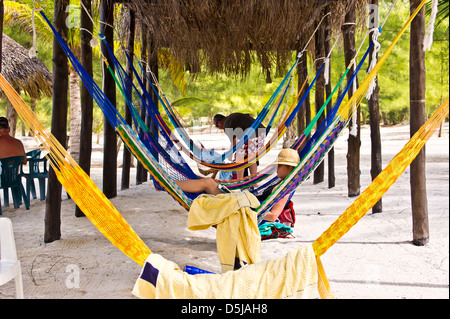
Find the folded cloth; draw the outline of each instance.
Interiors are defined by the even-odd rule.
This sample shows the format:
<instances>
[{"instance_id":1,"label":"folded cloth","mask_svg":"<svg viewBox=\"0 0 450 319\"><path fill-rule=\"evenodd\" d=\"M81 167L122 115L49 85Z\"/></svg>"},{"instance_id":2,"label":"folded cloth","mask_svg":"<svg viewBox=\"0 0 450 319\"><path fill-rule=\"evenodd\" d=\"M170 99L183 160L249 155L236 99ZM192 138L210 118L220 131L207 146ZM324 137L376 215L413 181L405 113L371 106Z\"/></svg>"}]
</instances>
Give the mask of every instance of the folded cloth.
<instances>
[{"instance_id":1,"label":"folded cloth","mask_svg":"<svg viewBox=\"0 0 450 319\"><path fill-rule=\"evenodd\" d=\"M260 203L254 195L247 191L234 193L214 195L201 195L196 198L191 205L188 218L188 229L195 231L206 229L213 225L217 225L216 241L219 258L223 272L231 270L235 270L245 265L259 262L261 253L261 239L258 227L257 215L251 208L257 208Z\"/></svg>"},{"instance_id":2,"label":"folded cloth","mask_svg":"<svg viewBox=\"0 0 450 319\"><path fill-rule=\"evenodd\" d=\"M291 251L284 256L274 259L252 264L235 271L231 271L221 274L203 274L191 275L183 271L174 263L154 253L149 256L144 264L141 273L134 286L133 293L136 297L154 299L154 298L169 299L177 298L188 299L251 299L274 298L333 298L328 282L319 259L315 256L312 245L307 245Z\"/></svg>"}]
</instances>

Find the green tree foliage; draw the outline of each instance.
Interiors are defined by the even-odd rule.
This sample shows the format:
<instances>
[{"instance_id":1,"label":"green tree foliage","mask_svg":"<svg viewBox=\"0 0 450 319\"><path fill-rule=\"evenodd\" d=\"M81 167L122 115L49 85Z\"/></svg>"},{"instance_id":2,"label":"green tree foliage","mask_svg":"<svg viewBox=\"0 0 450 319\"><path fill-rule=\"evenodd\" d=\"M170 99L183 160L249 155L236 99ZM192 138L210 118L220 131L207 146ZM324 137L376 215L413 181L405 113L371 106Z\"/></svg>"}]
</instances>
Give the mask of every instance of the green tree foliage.
<instances>
[{"instance_id":1,"label":"green tree foliage","mask_svg":"<svg viewBox=\"0 0 450 319\"><path fill-rule=\"evenodd\" d=\"M188 125L204 116L208 118L216 113L246 112L257 115L281 81L284 74L276 69L276 61L274 61L271 74L273 82L268 83L260 65L253 63L251 70L246 78L232 77L222 74L210 74L206 70L193 74L188 71L183 71L182 65L173 61L167 53L161 51L159 76L161 88ZM409 121L409 40L408 31L400 40L378 74L378 81L380 88L380 108L385 120L389 125ZM449 34L448 1L441 0L434 35L434 39L431 51L426 51L426 104L427 114L431 114L449 94ZM379 58L395 37L409 16L409 0L398 0L384 27L378 40L381 46ZM331 71L331 85L335 85L345 70L342 40L342 35L332 54ZM32 46L32 33L24 25L18 24L14 26L5 26L4 32L28 49ZM52 56L52 41L38 40L38 56L51 70ZM45 99L37 102L37 114L46 125L50 125L51 101ZM392 2L385 0L379 0L380 21L384 21ZM101 84L101 58L94 54L94 78ZM38 2L44 9L48 17L52 15L53 8L53 0L42 0ZM357 33L356 45L357 49L365 35L366 30ZM95 106L95 121L100 124L102 120L101 111ZM367 101L363 100L361 106L363 117L367 119ZM358 62L368 45L368 38L362 46L357 58ZM366 75L367 65L359 72L359 83ZM0 103L0 113L5 114L6 103L3 99ZM295 97L289 88L287 104L291 103ZM119 109L123 109L123 98L118 90ZM32 6L32 0L23 0L15 2ZM314 70L312 57L309 57L310 70ZM314 115L314 98L311 98L311 108ZM334 35L331 41L332 45L338 35ZM294 87L297 88L296 77L294 75ZM310 76L314 77L314 72L310 71ZM314 88L310 94L314 97Z\"/></svg>"}]
</instances>

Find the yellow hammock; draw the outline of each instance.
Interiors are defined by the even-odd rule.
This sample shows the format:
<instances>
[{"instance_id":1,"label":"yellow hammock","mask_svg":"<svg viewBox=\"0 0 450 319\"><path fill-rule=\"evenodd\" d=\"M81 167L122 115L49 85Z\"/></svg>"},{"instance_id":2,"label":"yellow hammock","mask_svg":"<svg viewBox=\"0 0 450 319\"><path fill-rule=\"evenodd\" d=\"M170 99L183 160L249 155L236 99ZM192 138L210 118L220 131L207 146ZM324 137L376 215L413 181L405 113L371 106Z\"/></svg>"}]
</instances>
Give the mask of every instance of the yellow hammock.
<instances>
[{"instance_id":1,"label":"yellow hammock","mask_svg":"<svg viewBox=\"0 0 450 319\"><path fill-rule=\"evenodd\" d=\"M313 246L316 256L321 256L336 242L347 232L375 205L410 164L430 137L449 114L449 97L414 135L402 149L383 170L361 194L345 211L313 244Z\"/></svg>"},{"instance_id":2,"label":"yellow hammock","mask_svg":"<svg viewBox=\"0 0 450 319\"><path fill-rule=\"evenodd\" d=\"M22 120L30 129L32 135L38 139L42 145L48 152L49 161L56 174L58 179L63 186L74 201L99 231L126 255L142 266L146 258L151 254L150 250L134 231L109 200L98 187L67 152L64 148L48 129L43 126L34 113L4 77L0 73L0 86L10 102L15 108Z\"/></svg>"}]
</instances>

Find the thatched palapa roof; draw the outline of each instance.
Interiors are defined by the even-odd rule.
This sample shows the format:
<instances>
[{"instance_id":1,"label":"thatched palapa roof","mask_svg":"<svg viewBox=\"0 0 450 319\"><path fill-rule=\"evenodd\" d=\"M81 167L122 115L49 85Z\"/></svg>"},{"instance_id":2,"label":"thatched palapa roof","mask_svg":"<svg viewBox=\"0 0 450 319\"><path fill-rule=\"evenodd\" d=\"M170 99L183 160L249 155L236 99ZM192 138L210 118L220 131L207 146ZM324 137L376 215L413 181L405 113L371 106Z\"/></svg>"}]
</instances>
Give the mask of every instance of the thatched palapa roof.
<instances>
[{"instance_id":1,"label":"thatched palapa roof","mask_svg":"<svg viewBox=\"0 0 450 319\"><path fill-rule=\"evenodd\" d=\"M39 100L43 95L52 96L52 74L41 60L36 57L30 58L29 55L29 51L5 34L3 34L2 45L2 74L14 88L23 91L31 97ZM0 88L0 97L3 98L4 94Z\"/></svg>"},{"instance_id":2,"label":"thatched palapa roof","mask_svg":"<svg viewBox=\"0 0 450 319\"><path fill-rule=\"evenodd\" d=\"M198 68L202 60L211 72L226 72L232 74L244 74L248 71L253 58L257 57L264 69L269 69L272 61L283 62L287 59L291 60L293 50L302 50L313 33L317 24L325 14L326 10L330 11L328 27L335 33L340 30L347 10L355 10L358 17L364 16L368 0L210 0L135 0L118 1L134 11L138 20L137 25L145 25L155 48L168 48L173 55L192 69Z\"/></svg>"}]
</instances>

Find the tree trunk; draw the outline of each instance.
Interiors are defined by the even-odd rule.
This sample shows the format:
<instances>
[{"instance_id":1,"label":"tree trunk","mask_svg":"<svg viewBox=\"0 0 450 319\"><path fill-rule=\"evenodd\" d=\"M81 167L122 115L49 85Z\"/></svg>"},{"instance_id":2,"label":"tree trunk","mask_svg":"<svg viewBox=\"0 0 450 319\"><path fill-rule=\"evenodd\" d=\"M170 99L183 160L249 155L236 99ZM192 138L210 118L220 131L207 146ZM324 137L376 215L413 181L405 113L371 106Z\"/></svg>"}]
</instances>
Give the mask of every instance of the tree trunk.
<instances>
[{"instance_id":1,"label":"tree trunk","mask_svg":"<svg viewBox=\"0 0 450 319\"><path fill-rule=\"evenodd\" d=\"M284 136L283 141L283 148L290 148L295 140L296 138L296 132L294 122L292 122L292 123L287 129ZM298 87L299 91L301 87L303 82L301 82L299 81ZM286 109L283 113L281 117L282 118L285 116L287 109ZM299 75L299 79L300 81L300 77ZM301 70L299 69L298 69L299 71Z\"/></svg>"},{"instance_id":2,"label":"tree trunk","mask_svg":"<svg viewBox=\"0 0 450 319\"><path fill-rule=\"evenodd\" d=\"M332 188L335 187L335 171L334 150L334 146L329 151L327 156L328 160L328 188ZM330 41L331 34L329 22L329 15L325 20L324 48L324 52L326 56L330 53L331 48ZM329 80L327 84L325 84L325 93L327 100L331 95L332 90L331 83L331 67L328 70L328 78ZM326 106L327 114L329 114L333 105L332 97ZM329 7L327 5L325 14L329 13ZM330 59L331 61L331 54Z\"/></svg>"},{"instance_id":3,"label":"tree trunk","mask_svg":"<svg viewBox=\"0 0 450 319\"><path fill-rule=\"evenodd\" d=\"M83 83L81 89L81 117L80 140L79 163L80 167L89 175L91 166L93 119L93 98ZM92 55L92 48L90 44L92 37L91 33L93 29L92 22L85 10L81 10L80 23L81 28L88 30L89 32L85 31L81 31L81 63L85 70L91 77L93 76ZM90 15L92 12L91 5L91 1L87 0L81 0L84 6L86 7ZM85 216L84 214L78 206L76 206L75 213L76 218Z\"/></svg>"},{"instance_id":4,"label":"tree trunk","mask_svg":"<svg viewBox=\"0 0 450 319\"><path fill-rule=\"evenodd\" d=\"M6 116L6 118L8 118L10 129L10 134L13 138L16 134L17 120L18 115L15 109L8 99L7 103ZM20 92L20 89L16 88L14 89L18 92Z\"/></svg>"},{"instance_id":5,"label":"tree trunk","mask_svg":"<svg viewBox=\"0 0 450 319\"><path fill-rule=\"evenodd\" d=\"M284 135L283 142L283 148L289 148L291 147L295 140L295 129L294 125L290 125L287 129Z\"/></svg>"},{"instance_id":6,"label":"tree trunk","mask_svg":"<svg viewBox=\"0 0 450 319\"><path fill-rule=\"evenodd\" d=\"M78 76L75 70L71 70L69 74L69 81L70 103L70 130L69 149L71 157L79 164L80 137L81 120L82 116L81 112L80 95L80 81Z\"/></svg>"},{"instance_id":7,"label":"tree trunk","mask_svg":"<svg viewBox=\"0 0 450 319\"><path fill-rule=\"evenodd\" d=\"M423 50L423 43L425 31L425 8L423 7L411 23L410 50L410 133L412 137L425 121L425 81L426 77L425 66L425 54ZM426 155L424 147L411 164L410 169L411 198L412 204L413 230L413 243L416 245L425 245L429 240L428 210L426 186ZM413 13L421 1L417 0L410 0L410 12Z\"/></svg>"},{"instance_id":8,"label":"tree trunk","mask_svg":"<svg viewBox=\"0 0 450 319\"><path fill-rule=\"evenodd\" d=\"M325 57L324 42L324 29L321 25L315 34L315 42L316 72L320 71L320 68L324 61L323 58ZM319 76L316 82L315 99L315 108L316 114L320 109L323 105L325 101L324 94L325 84L324 73L322 72ZM317 167L314 171L313 179L313 183L315 184L323 182L324 178L324 161L322 161ZM319 118L316 124L317 129L324 120L324 113L322 113Z\"/></svg>"},{"instance_id":9,"label":"tree trunk","mask_svg":"<svg viewBox=\"0 0 450 319\"><path fill-rule=\"evenodd\" d=\"M159 80L159 69L157 56L157 52L158 48L156 47L152 38L152 33L149 33L148 42L148 58L147 62L150 68L151 72L153 72L157 82ZM153 102L156 106L158 108L159 101L158 97L151 86L151 83L146 83L147 90ZM149 118L146 123L156 138L158 138L158 130L156 124ZM159 155L155 150L152 155L158 160ZM147 171L145 171L145 182L147 179ZM152 79L152 74L148 74L149 79Z\"/></svg>"},{"instance_id":10,"label":"tree trunk","mask_svg":"<svg viewBox=\"0 0 450 319\"><path fill-rule=\"evenodd\" d=\"M304 131L306 127L306 108L310 109L309 100L309 94L308 96L300 107L300 108L297 114L297 136L300 136ZM297 67L298 79L298 90L300 90L308 75L307 64L307 55L308 54L304 53L299 62ZM300 96L300 100L302 98L305 92L309 85L309 80L307 84L305 82L304 91Z\"/></svg>"},{"instance_id":11,"label":"tree trunk","mask_svg":"<svg viewBox=\"0 0 450 319\"><path fill-rule=\"evenodd\" d=\"M368 103L370 122L371 150L371 174L372 182L377 177L382 170L381 138L380 129L380 122L381 118L379 108L379 93L378 78L375 76L375 87ZM371 29L378 26L378 0L371 0L371 4L373 5L373 12L369 13L374 17L369 22L369 29ZM382 198L372 207L372 213L377 213L382 212ZM374 47L372 47L369 57L369 65L371 64ZM372 39L372 33L368 36Z\"/></svg>"},{"instance_id":12,"label":"tree trunk","mask_svg":"<svg viewBox=\"0 0 450 319\"><path fill-rule=\"evenodd\" d=\"M348 142L347 164L348 184L348 197L358 196L360 193L360 169L359 165L360 159L360 129L359 125L360 119L360 110L358 105L356 112L356 121L355 123L354 118L349 121L350 132ZM355 12L354 8L348 8L348 12L345 16L345 23L347 24L342 27L344 42L344 51L346 66L350 65L351 60L355 57L356 52L355 47L355 26L354 24L356 20ZM355 86L357 88L357 78L355 78L355 84L349 89L348 94L349 99L353 95ZM347 81L351 79L352 72L347 73ZM351 133L356 130L356 135Z\"/></svg>"},{"instance_id":13,"label":"tree trunk","mask_svg":"<svg viewBox=\"0 0 450 319\"><path fill-rule=\"evenodd\" d=\"M146 26L142 24L141 27L141 61L143 61L147 60L147 51L148 47L147 42L147 30ZM137 161L136 176L136 183L137 185L141 184L147 180L146 170L142 164L141 162ZM146 65L143 65L144 71L141 72L143 73L141 77L146 88L146 86L147 80L145 74L142 72L145 72ZM145 124L145 118L146 118L144 109L141 109L141 117Z\"/></svg>"},{"instance_id":14,"label":"tree trunk","mask_svg":"<svg viewBox=\"0 0 450 319\"><path fill-rule=\"evenodd\" d=\"M52 65L53 77L52 88L53 92L52 105L52 116L51 133L60 143L64 147L66 147L67 113L68 103L68 58L54 36L53 43L53 67ZM45 213L45 222L44 242L48 243L61 239L61 195L62 187L58 180L52 166L49 170L48 184ZM54 11L53 24L56 30L63 38L67 38L67 27L65 23L67 14L65 10L69 4L69 0L56 0L54 6Z\"/></svg>"},{"instance_id":15,"label":"tree trunk","mask_svg":"<svg viewBox=\"0 0 450 319\"><path fill-rule=\"evenodd\" d=\"M121 185L121 190L128 189L130 184L130 174L131 158L131 154L127 147L124 144L123 151L122 176ZM129 56L131 61L133 61L134 55L134 49L135 27L135 12L131 10L129 11L130 17L129 32L127 46L127 52ZM129 107L125 106L125 120L131 127L132 123L132 115L130 111ZM132 67L127 59L126 71L131 80L133 77L133 71ZM126 91L129 92L129 101L132 101L132 89L131 87Z\"/></svg>"},{"instance_id":16,"label":"tree trunk","mask_svg":"<svg viewBox=\"0 0 450 319\"><path fill-rule=\"evenodd\" d=\"M104 132L103 167L103 192L107 198L112 198L117 196L117 139L114 127L110 124L104 115ZM100 32L106 37L106 41L114 53L114 31L112 27L114 23L114 0L102 0L100 4L100 21L105 23L100 23ZM115 108L116 106L116 84L106 65L103 62L102 67L102 89L106 96ZM102 40L101 45L101 49L103 56L107 57L110 66L114 71L114 66L110 58L106 46Z\"/></svg>"}]
</instances>

